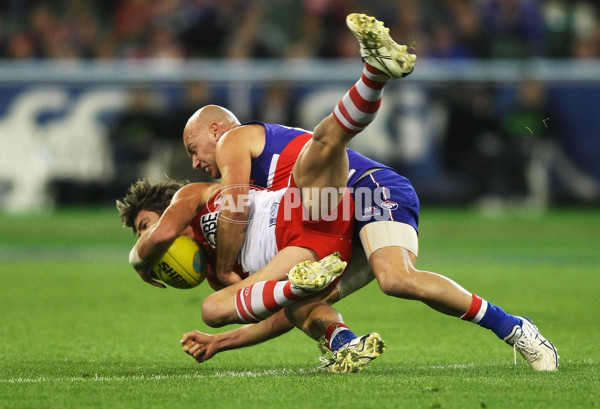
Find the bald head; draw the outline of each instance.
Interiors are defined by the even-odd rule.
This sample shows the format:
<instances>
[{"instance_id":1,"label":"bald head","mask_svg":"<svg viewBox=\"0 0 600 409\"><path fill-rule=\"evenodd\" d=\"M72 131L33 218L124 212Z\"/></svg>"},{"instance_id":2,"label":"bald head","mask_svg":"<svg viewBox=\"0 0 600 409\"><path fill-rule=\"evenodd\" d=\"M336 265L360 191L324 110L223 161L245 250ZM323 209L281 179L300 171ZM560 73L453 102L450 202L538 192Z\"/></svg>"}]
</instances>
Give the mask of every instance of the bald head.
<instances>
[{"instance_id":1,"label":"bald head","mask_svg":"<svg viewBox=\"0 0 600 409\"><path fill-rule=\"evenodd\" d=\"M216 162L216 149L217 143L223 134L240 125L240 123L232 112L220 106L214 105L208 105L201 108L190 117L184 129L183 136L183 141L187 151L192 160L192 166L197 169L202 169L216 179L221 177L219 168Z\"/></svg>"},{"instance_id":2,"label":"bald head","mask_svg":"<svg viewBox=\"0 0 600 409\"><path fill-rule=\"evenodd\" d=\"M240 124L240 123L234 114L230 111L218 105L206 105L198 110L189 118L184 130L184 145L186 142L186 138L190 137L194 134L208 129L214 132L218 128L221 134Z\"/></svg>"}]
</instances>

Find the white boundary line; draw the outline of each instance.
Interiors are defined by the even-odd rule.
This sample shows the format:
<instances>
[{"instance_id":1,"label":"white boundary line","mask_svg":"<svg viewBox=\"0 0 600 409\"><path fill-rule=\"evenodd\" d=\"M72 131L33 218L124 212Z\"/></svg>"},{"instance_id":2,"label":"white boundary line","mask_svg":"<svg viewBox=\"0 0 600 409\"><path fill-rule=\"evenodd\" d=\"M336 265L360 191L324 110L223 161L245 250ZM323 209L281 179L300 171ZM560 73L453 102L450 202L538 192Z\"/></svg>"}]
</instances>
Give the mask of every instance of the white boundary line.
<instances>
[{"instance_id":1,"label":"white boundary line","mask_svg":"<svg viewBox=\"0 0 600 409\"><path fill-rule=\"evenodd\" d=\"M320 373L319 369L299 369L295 370L289 369L281 369L279 370L251 371L220 371L210 374L193 374L171 375L160 375L162 374L150 375L116 376L99 376L96 374L88 376L68 377L50 377L42 376L34 378L27 378L23 377L2 379L0 377L0 384L24 384L35 383L58 382L103 382L148 380L150 381L168 379L196 379L238 377L238 378L257 377L280 375L296 375L316 373Z\"/></svg>"},{"instance_id":2,"label":"white boundary line","mask_svg":"<svg viewBox=\"0 0 600 409\"><path fill-rule=\"evenodd\" d=\"M110 382L141 381L145 380L150 381L169 379L197 379L220 378L248 378L270 376L300 375L324 373L326 372L317 368L305 369L301 368L297 369L287 369L278 369L259 371L219 371L208 374L196 374L164 375L160 374L150 375L116 376L99 376L96 374L88 376L66 377L50 377L43 376L32 378L19 377L15 378L0 379L0 384L30 384L56 382ZM416 367L423 370L440 369L461 369L472 368L481 366L482 364L468 363L462 364L435 365Z\"/></svg>"}]
</instances>

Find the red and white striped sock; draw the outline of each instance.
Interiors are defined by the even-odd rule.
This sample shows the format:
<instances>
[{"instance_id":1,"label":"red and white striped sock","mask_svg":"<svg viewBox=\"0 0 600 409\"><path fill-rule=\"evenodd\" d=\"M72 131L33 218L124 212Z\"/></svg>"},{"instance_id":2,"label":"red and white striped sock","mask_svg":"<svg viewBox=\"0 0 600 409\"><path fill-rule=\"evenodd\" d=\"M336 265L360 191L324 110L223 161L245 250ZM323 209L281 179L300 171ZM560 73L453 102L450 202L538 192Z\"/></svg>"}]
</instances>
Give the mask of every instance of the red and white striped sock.
<instances>
[{"instance_id":1,"label":"red and white striped sock","mask_svg":"<svg viewBox=\"0 0 600 409\"><path fill-rule=\"evenodd\" d=\"M384 87L389 78L386 74L367 64L365 64L361 77L344 96L334 109L333 115L341 127L347 132L352 133L356 133L360 132L364 129L373 121L380 106Z\"/></svg>"},{"instance_id":2,"label":"red and white striped sock","mask_svg":"<svg viewBox=\"0 0 600 409\"><path fill-rule=\"evenodd\" d=\"M237 313L242 322L247 323L255 323L267 318L299 298L313 293L304 290L293 285L288 281L261 281L237 291L235 300Z\"/></svg>"},{"instance_id":3,"label":"red and white striped sock","mask_svg":"<svg viewBox=\"0 0 600 409\"><path fill-rule=\"evenodd\" d=\"M466 321L470 321L477 324L481 321L485 314L488 308L488 302L475 294L472 294L472 301L469 309L460 318Z\"/></svg>"}]
</instances>

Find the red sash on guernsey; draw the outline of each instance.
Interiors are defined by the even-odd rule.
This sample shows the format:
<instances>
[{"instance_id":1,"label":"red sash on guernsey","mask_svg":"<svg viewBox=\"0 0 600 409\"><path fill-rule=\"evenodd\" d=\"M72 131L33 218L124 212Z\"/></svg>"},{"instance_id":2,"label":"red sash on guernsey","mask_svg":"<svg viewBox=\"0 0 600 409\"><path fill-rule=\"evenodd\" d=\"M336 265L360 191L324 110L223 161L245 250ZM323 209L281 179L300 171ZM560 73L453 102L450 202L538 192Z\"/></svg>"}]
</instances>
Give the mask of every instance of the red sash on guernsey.
<instances>
[{"instance_id":1,"label":"red sash on guernsey","mask_svg":"<svg viewBox=\"0 0 600 409\"><path fill-rule=\"evenodd\" d=\"M300 152L307 142L312 138L312 134L306 133L297 136L289 142L281 152L278 157L271 185L269 186L269 190L277 190L289 186L292 170Z\"/></svg>"}]
</instances>

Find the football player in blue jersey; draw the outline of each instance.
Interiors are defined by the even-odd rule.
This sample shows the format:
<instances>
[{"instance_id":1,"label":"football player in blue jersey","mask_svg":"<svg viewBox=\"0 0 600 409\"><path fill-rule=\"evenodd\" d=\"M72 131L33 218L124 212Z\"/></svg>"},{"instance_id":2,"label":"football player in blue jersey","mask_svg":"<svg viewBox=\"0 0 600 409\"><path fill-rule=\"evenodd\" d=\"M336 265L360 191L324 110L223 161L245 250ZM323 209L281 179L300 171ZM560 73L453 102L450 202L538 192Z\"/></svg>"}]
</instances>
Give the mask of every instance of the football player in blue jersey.
<instances>
[{"instance_id":1,"label":"football player in blue jersey","mask_svg":"<svg viewBox=\"0 0 600 409\"><path fill-rule=\"evenodd\" d=\"M371 192L371 196L354 197L358 207L355 229L365 251L354 253L353 263L368 263L371 269L356 268L364 274L346 274L337 286L338 297L346 296L372 279L371 270L384 294L401 298L419 300L437 311L475 323L494 332L497 336L520 352L534 370L552 371L558 368L558 355L554 346L542 336L535 325L527 318L506 313L503 309L468 291L452 280L440 274L415 268L418 251L418 227L419 205L418 198L410 182L389 167L371 160L353 151L348 151L350 173L347 184L357 192ZM227 191L234 203L237 195L245 195L249 182L268 188L276 188L286 181L297 155L311 136L309 132L279 125L256 122L240 124L234 114L222 107L211 105L199 109L189 120L184 130L184 144L195 168L204 170L221 181L224 186L241 186ZM389 31L379 20L360 14L352 14L347 17L347 25L359 41L361 55L365 63L361 77L343 97L331 114L319 124L321 130L336 126L349 133L358 133L372 121L378 109L386 81L411 74L416 57L389 37ZM231 271L244 238L244 222L248 216L244 211L221 212L220 221L234 219L235 223L220 222L217 231L217 278L225 284L235 283L241 279ZM357 336L344 328L349 344ZM297 302L297 311L312 309Z\"/></svg>"}]
</instances>

